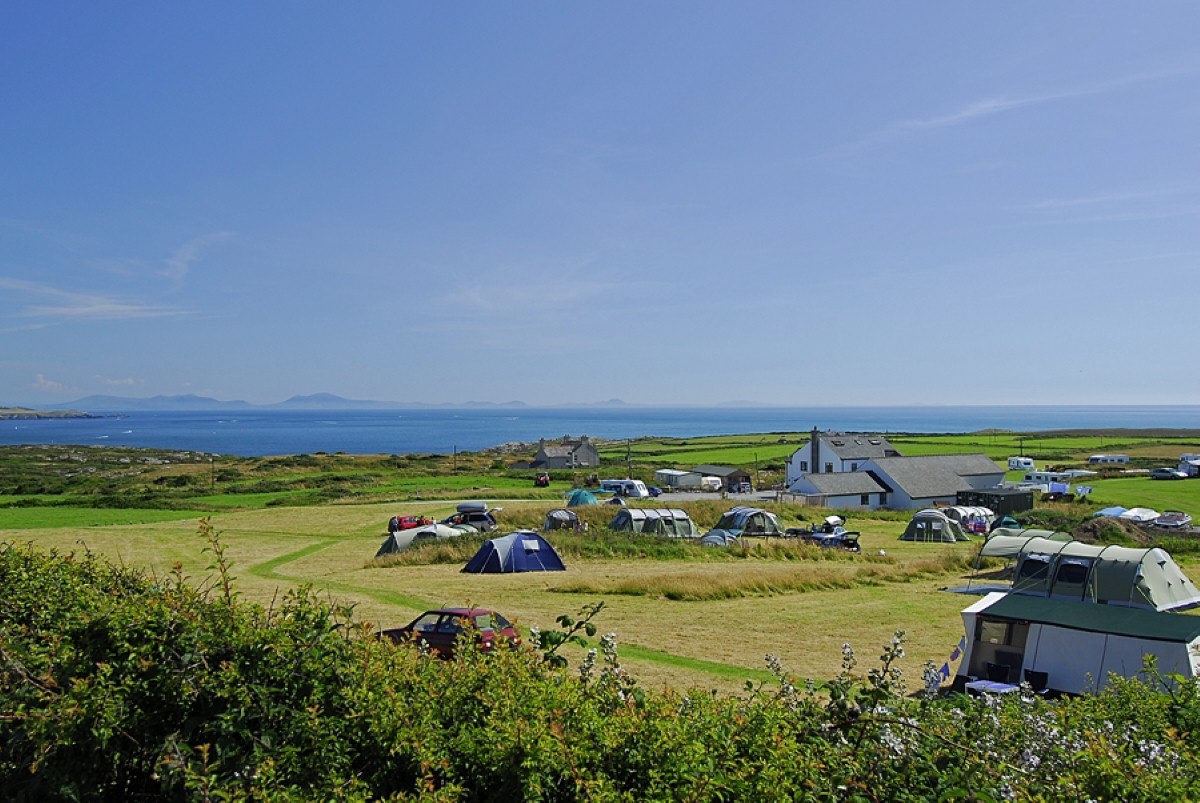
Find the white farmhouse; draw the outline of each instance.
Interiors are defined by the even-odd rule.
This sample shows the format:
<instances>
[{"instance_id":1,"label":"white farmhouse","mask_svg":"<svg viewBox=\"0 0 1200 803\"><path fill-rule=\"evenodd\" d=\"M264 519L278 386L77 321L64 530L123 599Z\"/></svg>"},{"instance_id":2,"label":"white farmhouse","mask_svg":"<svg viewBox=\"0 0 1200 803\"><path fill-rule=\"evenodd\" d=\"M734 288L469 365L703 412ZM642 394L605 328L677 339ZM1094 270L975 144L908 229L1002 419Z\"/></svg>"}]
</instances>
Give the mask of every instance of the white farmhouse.
<instances>
[{"instance_id":1,"label":"white farmhouse","mask_svg":"<svg viewBox=\"0 0 1200 803\"><path fill-rule=\"evenodd\" d=\"M810 475L857 472L866 461L871 459L901 456L899 452L882 436L862 433L821 432L814 427L809 441L792 454L786 467L786 483L790 491L799 480Z\"/></svg>"}]
</instances>

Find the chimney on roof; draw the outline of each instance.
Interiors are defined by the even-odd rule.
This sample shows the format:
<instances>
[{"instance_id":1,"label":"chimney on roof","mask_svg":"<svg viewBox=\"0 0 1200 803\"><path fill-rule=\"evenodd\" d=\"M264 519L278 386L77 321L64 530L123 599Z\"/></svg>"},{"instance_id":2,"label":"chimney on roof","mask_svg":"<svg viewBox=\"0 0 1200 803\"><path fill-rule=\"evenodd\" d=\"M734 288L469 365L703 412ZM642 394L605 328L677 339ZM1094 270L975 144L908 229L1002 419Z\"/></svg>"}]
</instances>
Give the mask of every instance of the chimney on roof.
<instances>
[{"instance_id":1,"label":"chimney on roof","mask_svg":"<svg viewBox=\"0 0 1200 803\"><path fill-rule=\"evenodd\" d=\"M820 473L820 435L818 429L814 426L811 433L811 449L812 473Z\"/></svg>"}]
</instances>

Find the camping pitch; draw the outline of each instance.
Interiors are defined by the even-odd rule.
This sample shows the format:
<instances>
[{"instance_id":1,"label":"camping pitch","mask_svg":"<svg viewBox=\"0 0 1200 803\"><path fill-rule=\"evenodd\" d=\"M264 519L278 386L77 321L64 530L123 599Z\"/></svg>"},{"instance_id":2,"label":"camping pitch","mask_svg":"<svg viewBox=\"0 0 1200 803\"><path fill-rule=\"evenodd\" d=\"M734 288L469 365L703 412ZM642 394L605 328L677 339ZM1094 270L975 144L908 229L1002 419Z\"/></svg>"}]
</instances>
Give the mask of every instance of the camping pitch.
<instances>
[{"instance_id":1,"label":"camping pitch","mask_svg":"<svg viewBox=\"0 0 1200 803\"><path fill-rule=\"evenodd\" d=\"M390 533L380 547L375 556L377 558L404 551L414 544L424 541L446 538L460 537L464 534L463 530L438 523L429 525L414 529L400 530Z\"/></svg>"},{"instance_id":2,"label":"camping pitch","mask_svg":"<svg viewBox=\"0 0 1200 803\"><path fill-rule=\"evenodd\" d=\"M616 531L627 531L689 538L698 536L699 533L694 523L685 511L677 509L626 508L620 511L609 524L609 529Z\"/></svg>"},{"instance_id":3,"label":"camping pitch","mask_svg":"<svg viewBox=\"0 0 1200 803\"><path fill-rule=\"evenodd\" d=\"M1068 534L1041 530L997 530L981 548L980 557L997 557L1015 559L1012 592L1020 594L1150 609L1159 611L1178 610L1200 606L1200 591L1183 572L1169 554L1160 548L1136 548L1088 544L1072 540Z\"/></svg>"},{"instance_id":4,"label":"camping pitch","mask_svg":"<svg viewBox=\"0 0 1200 803\"><path fill-rule=\"evenodd\" d=\"M566 569L555 549L539 534L529 531L518 531L513 533L486 541L461 571L465 573L505 573L539 571L561 571Z\"/></svg>"},{"instance_id":5,"label":"camping pitch","mask_svg":"<svg viewBox=\"0 0 1200 803\"><path fill-rule=\"evenodd\" d=\"M917 512L910 521L900 539L907 541L951 543L970 540L958 523L941 512L935 509L926 509Z\"/></svg>"}]
</instances>

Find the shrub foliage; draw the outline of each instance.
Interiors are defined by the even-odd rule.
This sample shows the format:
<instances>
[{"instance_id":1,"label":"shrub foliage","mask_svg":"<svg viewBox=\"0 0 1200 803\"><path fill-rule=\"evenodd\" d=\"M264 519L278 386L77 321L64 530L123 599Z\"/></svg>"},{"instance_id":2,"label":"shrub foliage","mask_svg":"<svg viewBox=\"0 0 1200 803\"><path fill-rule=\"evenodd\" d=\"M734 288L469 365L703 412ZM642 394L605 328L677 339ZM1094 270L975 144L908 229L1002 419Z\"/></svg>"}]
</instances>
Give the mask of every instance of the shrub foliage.
<instances>
[{"instance_id":1,"label":"shrub foliage","mask_svg":"<svg viewBox=\"0 0 1200 803\"><path fill-rule=\"evenodd\" d=\"M863 673L849 644L844 648L842 673L818 686L795 679L772 656L764 656L777 681L747 686L743 695L644 689L621 667L614 635L595 636L600 603L558 620L556 629L532 632L526 648L483 655L466 649L452 662L374 638L346 609L305 589L265 607L240 600L216 535L202 524L213 555L212 578L198 584L180 573L157 577L111 565L92 555L45 553L14 544L0 547L0 795L15 800L375 800L669 800L1196 799L1200 794L1196 757L1200 698L1196 684L1177 678L1168 686L1150 670L1145 678L1118 682L1094 697L1049 702L1029 693L979 699L933 693L938 675L929 670L914 695L894 665L903 652L902 633L885 646L877 665ZM571 668L558 650L568 642L586 650Z\"/></svg>"}]
</instances>

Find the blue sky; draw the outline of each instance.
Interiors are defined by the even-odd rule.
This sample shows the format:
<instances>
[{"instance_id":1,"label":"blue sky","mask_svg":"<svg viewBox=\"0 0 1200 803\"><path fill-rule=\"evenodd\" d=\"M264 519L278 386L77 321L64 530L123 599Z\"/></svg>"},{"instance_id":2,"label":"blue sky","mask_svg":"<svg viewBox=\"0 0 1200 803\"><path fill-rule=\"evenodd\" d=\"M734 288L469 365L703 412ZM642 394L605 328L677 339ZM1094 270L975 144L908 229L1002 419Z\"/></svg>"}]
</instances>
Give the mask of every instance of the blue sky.
<instances>
[{"instance_id":1,"label":"blue sky","mask_svg":"<svg viewBox=\"0 0 1200 803\"><path fill-rule=\"evenodd\" d=\"M1195 340L1200 284L1200 5L1180 2L848 3L104 3L3 3L0 12L0 404L53 404L97 393L136 397L190 393L266 404L309 392L404 402L522 401L545 405L616 398L635 403L916 404L1180 404L1200 400Z\"/></svg>"}]
</instances>

